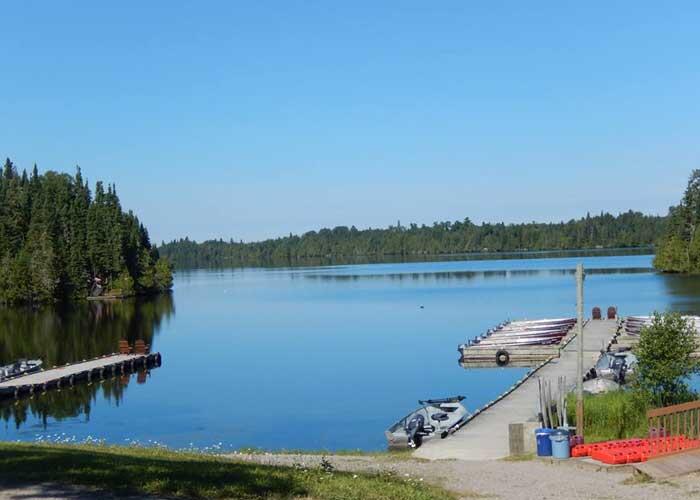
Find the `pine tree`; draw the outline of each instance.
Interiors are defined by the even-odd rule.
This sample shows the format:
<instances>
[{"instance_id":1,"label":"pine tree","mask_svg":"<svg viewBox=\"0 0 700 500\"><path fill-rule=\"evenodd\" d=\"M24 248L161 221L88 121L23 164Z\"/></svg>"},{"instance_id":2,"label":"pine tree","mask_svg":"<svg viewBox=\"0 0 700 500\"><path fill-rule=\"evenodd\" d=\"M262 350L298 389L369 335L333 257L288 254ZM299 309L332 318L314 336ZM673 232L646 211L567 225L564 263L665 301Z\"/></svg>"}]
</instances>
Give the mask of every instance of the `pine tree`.
<instances>
[{"instance_id":1,"label":"pine tree","mask_svg":"<svg viewBox=\"0 0 700 500\"><path fill-rule=\"evenodd\" d=\"M158 265L158 252L151 246L146 230L132 213L124 214L114 185L109 185L106 193L101 182L96 183L94 201L78 167L74 176L50 172L40 175L35 164L29 176L24 170L21 176L8 158L0 176L0 302L23 302L40 303L86 298L95 283L100 283L103 290L120 294L149 293L166 290L172 286L172 275L169 266Z\"/></svg>"},{"instance_id":2,"label":"pine tree","mask_svg":"<svg viewBox=\"0 0 700 500\"><path fill-rule=\"evenodd\" d=\"M669 209L668 224L664 235L659 243L657 253L653 263L656 268L666 272L691 273L700 273L700 170L694 170L689 178L685 193L679 205Z\"/></svg>"}]
</instances>

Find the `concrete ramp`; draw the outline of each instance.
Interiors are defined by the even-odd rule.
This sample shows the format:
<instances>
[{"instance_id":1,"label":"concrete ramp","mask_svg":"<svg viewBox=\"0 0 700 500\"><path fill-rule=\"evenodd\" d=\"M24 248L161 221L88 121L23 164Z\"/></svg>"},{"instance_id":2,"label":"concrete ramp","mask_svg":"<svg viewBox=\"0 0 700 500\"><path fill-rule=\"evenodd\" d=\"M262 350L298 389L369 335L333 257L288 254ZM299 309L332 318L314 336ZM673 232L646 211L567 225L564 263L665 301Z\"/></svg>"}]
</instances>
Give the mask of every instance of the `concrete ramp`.
<instances>
[{"instance_id":1,"label":"concrete ramp","mask_svg":"<svg viewBox=\"0 0 700 500\"><path fill-rule=\"evenodd\" d=\"M644 473L656 480L687 474L700 471L700 450L690 450L681 452L668 456L651 459L645 462L631 464L634 469Z\"/></svg>"}]
</instances>

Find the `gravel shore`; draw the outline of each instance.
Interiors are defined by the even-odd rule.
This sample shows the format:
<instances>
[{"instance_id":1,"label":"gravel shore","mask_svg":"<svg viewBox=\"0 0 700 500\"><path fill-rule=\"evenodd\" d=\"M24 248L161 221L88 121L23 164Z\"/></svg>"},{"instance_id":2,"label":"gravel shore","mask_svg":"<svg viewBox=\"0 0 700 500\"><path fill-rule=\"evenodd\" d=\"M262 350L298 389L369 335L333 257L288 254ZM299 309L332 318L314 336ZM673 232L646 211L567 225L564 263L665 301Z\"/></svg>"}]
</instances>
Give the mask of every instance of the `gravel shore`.
<instances>
[{"instance_id":1,"label":"gravel shore","mask_svg":"<svg viewBox=\"0 0 700 500\"><path fill-rule=\"evenodd\" d=\"M498 498L524 500L555 499L619 499L642 500L700 498L700 475L696 474L661 482L646 481L634 475L630 469L608 469L572 460L558 462L535 459L519 461L496 460L492 461L426 461L409 458L378 455L362 456L331 455L324 458L337 470L355 472L389 472L412 481L428 481L452 491L464 499L483 498ZM323 456L319 455L287 454L232 454L227 457L265 464L310 467L319 467Z\"/></svg>"}]
</instances>

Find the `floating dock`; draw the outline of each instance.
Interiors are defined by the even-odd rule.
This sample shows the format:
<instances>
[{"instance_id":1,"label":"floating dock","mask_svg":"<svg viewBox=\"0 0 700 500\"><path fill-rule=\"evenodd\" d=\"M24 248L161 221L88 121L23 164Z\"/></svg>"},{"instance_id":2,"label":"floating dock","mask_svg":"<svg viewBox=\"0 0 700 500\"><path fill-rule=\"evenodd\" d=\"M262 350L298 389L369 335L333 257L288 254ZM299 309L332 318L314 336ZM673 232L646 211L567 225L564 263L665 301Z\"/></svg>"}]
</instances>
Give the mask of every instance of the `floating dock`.
<instances>
[{"instance_id":1,"label":"floating dock","mask_svg":"<svg viewBox=\"0 0 700 500\"><path fill-rule=\"evenodd\" d=\"M539 410L539 393L537 376L553 380L563 376L572 383L576 382L577 372L577 358L578 338L574 334L566 343L562 342L558 356L541 363L532 371L497 398L475 412L465 426L449 438L428 441L413 453L416 457L433 460L444 459L479 460L503 458L509 456L509 424L535 421ZM618 320L591 320L586 322L583 331L584 373L595 364L599 357L601 349L605 350L619 330ZM577 326L573 326L572 332L577 332Z\"/></svg>"},{"instance_id":2,"label":"floating dock","mask_svg":"<svg viewBox=\"0 0 700 500\"><path fill-rule=\"evenodd\" d=\"M558 357L561 350L576 336L578 326L574 325L571 329L561 340L559 344L543 345L505 346L481 346L477 344L470 346L462 352L460 363L465 369L480 367L492 367L496 366L496 357L497 353L504 351L508 352L509 360L506 366L522 367L535 366L540 363L548 361L554 357Z\"/></svg>"},{"instance_id":3,"label":"floating dock","mask_svg":"<svg viewBox=\"0 0 700 500\"><path fill-rule=\"evenodd\" d=\"M532 366L555 357L559 357L560 345L546 345L544 346L529 346L485 347L473 346L466 350L460 360L461 365L466 368L473 367L496 366L496 356L498 352L506 350L510 358L506 366ZM564 344L565 340L561 342Z\"/></svg>"},{"instance_id":4,"label":"floating dock","mask_svg":"<svg viewBox=\"0 0 700 500\"><path fill-rule=\"evenodd\" d=\"M617 336L609 349L613 352L622 351L632 349L637 346L640 340L640 336L639 333L629 333L625 324L625 319L623 319L621 323L621 327ZM700 346L700 319L694 319L697 317L688 317L694 321L695 321L696 337ZM691 354L691 357L696 358L700 358L700 347L696 351Z\"/></svg>"},{"instance_id":5,"label":"floating dock","mask_svg":"<svg viewBox=\"0 0 700 500\"><path fill-rule=\"evenodd\" d=\"M24 396L37 394L52 389L71 387L76 383L97 381L134 372L141 369L146 369L161 366L161 353L151 353L149 354L112 354L76 363L44 370L20 376L0 382L0 399L17 399Z\"/></svg>"}]
</instances>

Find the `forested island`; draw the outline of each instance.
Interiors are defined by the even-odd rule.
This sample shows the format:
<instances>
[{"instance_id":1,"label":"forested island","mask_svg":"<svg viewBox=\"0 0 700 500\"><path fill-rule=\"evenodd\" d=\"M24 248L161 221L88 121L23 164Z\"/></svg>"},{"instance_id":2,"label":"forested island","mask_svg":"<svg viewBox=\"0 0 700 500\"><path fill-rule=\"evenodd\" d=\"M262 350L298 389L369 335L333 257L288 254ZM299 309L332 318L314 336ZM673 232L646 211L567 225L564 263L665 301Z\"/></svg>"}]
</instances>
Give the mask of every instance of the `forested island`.
<instances>
[{"instance_id":1,"label":"forested island","mask_svg":"<svg viewBox=\"0 0 700 500\"><path fill-rule=\"evenodd\" d=\"M691 174L683 197L678 205L670 208L666 229L658 245L654 264L656 268L665 272L684 273L700 273L700 235L698 231L700 227L700 170L694 170Z\"/></svg>"},{"instance_id":2,"label":"forested island","mask_svg":"<svg viewBox=\"0 0 700 500\"><path fill-rule=\"evenodd\" d=\"M160 257L157 249L151 245L147 230L132 212L123 213L114 184L106 187L100 182L96 183L93 196L79 168L74 176L50 171L39 175L36 165L29 176L25 170L20 174L11 161L7 158L0 176L0 303L26 303L34 304L87 299L91 296L105 295L118 297L166 291L172 287L172 271L167 259Z\"/></svg>"},{"instance_id":3,"label":"forested island","mask_svg":"<svg viewBox=\"0 0 700 500\"><path fill-rule=\"evenodd\" d=\"M215 240L198 243L186 238L162 244L158 250L179 268L281 265L292 265L320 259L346 261L358 258L391 259L399 260L414 257L480 252L503 252L613 248L651 247L664 231L666 218L629 211L615 216L608 213L557 223L530 223L516 224L492 223L474 224L469 219L453 222L437 222L429 226L412 224L406 226L399 224L383 229L363 229L343 226L258 242L249 243Z\"/></svg>"}]
</instances>

